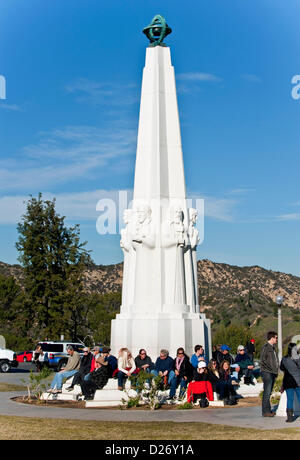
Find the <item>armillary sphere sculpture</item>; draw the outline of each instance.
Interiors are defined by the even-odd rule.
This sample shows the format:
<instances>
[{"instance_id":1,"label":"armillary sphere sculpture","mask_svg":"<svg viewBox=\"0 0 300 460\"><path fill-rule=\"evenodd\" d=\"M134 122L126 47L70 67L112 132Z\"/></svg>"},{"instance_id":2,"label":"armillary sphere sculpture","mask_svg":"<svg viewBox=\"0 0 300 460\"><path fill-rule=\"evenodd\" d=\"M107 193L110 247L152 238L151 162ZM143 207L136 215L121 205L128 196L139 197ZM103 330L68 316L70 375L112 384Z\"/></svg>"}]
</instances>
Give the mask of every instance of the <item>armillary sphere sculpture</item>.
<instances>
[{"instance_id":1,"label":"armillary sphere sculpture","mask_svg":"<svg viewBox=\"0 0 300 460\"><path fill-rule=\"evenodd\" d=\"M172 32L172 30L167 24L165 18L160 15L156 15L153 19L151 23L147 27L143 29L143 32L147 37L150 41L150 47L161 46L166 46L163 42L164 38Z\"/></svg>"}]
</instances>

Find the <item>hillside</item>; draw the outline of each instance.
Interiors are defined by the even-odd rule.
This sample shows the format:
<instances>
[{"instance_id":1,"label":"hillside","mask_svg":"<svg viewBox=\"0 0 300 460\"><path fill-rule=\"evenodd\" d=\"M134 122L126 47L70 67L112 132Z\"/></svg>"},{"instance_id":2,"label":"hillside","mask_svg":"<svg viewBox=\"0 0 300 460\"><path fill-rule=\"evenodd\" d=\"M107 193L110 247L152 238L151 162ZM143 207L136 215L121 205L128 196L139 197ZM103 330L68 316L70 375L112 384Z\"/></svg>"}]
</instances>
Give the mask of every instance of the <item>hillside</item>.
<instances>
[{"instance_id":1,"label":"hillside","mask_svg":"<svg viewBox=\"0 0 300 460\"><path fill-rule=\"evenodd\" d=\"M228 325L232 323L241 324L248 327L255 327L256 330L270 328L276 328L276 322L277 310L274 301L277 295L284 295L284 305L286 333L290 335L300 330L300 278L289 274L267 270L258 266L244 267L233 266L225 263L217 263L207 260L199 260L198 267L199 301L201 310L212 320L213 330L217 329L219 325ZM86 288L88 292L102 294L120 291L122 286L123 263L112 265L91 265L86 272ZM19 265L10 265L0 262L0 275L13 276L22 286L23 270Z\"/></svg>"}]
</instances>

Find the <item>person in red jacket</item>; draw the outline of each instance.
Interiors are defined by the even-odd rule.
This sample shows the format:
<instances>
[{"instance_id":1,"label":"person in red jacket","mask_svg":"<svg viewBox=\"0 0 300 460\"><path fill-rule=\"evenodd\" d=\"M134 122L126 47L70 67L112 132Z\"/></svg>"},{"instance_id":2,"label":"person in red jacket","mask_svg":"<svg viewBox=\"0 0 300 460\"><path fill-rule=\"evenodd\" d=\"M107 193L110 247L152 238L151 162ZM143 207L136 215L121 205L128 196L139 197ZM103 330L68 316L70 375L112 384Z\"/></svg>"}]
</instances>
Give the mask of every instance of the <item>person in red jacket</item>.
<instances>
[{"instance_id":1,"label":"person in red jacket","mask_svg":"<svg viewBox=\"0 0 300 460\"><path fill-rule=\"evenodd\" d=\"M205 361L200 361L197 370L194 374L194 380L189 383L187 393L187 399L188 403L195 402L200 398L201 400L201 395L206 394L206 396L209 401L213 401L213 389L211 384L208 379L208 374Z\"/></svg>"}]
</instances>

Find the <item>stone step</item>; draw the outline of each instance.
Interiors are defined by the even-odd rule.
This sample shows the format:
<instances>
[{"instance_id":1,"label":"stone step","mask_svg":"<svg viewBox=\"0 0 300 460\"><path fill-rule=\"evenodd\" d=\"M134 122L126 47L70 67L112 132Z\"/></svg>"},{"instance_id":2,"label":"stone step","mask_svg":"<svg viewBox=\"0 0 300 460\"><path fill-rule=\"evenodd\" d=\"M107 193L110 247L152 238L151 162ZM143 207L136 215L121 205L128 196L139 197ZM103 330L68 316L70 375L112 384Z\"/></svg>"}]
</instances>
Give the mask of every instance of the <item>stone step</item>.
<instances>
[{"instance_id":1,"label":"stone step","mask_svg":"<svg viewBox=\"0 0 300 460\"><path fill-rule=\"evenodd\" d=\"M55 401L53 400L68 401L77 401L77 395L75 395L68 393L67 394L65 393L51 394L53 393L44 392L41 397L42 400Z\"/></svg>"}]
</instances>

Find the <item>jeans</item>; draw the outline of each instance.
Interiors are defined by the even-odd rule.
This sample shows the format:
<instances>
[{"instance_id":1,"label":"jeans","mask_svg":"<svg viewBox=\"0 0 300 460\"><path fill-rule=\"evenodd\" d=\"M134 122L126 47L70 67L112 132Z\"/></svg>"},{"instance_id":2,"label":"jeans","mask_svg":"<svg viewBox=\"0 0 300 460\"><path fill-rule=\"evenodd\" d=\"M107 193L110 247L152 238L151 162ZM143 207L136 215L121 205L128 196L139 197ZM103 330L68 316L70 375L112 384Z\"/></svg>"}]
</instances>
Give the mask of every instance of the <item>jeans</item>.
<instances>
[{"instance_id":1,"label":"jeans","mask_svg":"<svg viewBox=\"0 0 300 460\"><path fill-rule=\"evenodd\" d=\"M233 386L230 382L222 381L220 382L218 382L216 386L216 391L219 395L220 400L225 400L223 399L230 397L228 396L233 395L235 394L235 390Z\"/></svg>"},{"instance_id":2,"label":"jeans","mask_svg":"<svg viewBox=\"0 0 300 460\"><path fill-rule=\"evenodd\" d=\"M300 406L300 387L296 387L298 388L294 388L288 389L286 390L287 398L287 410L293 410L294 408L294 397L296 393L298 400Z\"/></svg>"},{"instance_id":3,"label":"jeans","mask_svg":"<svg viewBox=\"0 0 300 460\"><path fill-rule=\"evenodd\" d=\"M270 399L274 385L277 375L262 371L261 374L263 381L264 386L263 389L262 410L262 414L271 413L271 408Z\"/></svg>"},{"instance_id":4,"label":"jeans","mask_svg":"<svg viewBox=\"0 0 300 460\"><path fill-rule=\"evenodd\" d=\"M77 370L73 370L73 371L60 372L56 374L52 381L51 385L51 389L55 389L60 390L62 389L63 381L65 379L67 379L73 376L78 372Z\"/></svg>"},{"instance_id":5,"label":"jeans","mask_svg":"<svg viewBox=\"0 0 300 460\"><path fill-rule=\"evenodd\" d=\"M182 376L177 376L175 374L170 383L170 398L175 396L176 390L179 384L180 384L180 390L179 397L183 396L184 392L185 391L187 387L188 381L183 378Z\"/></svg>"},{"instance_id":6,"label":"jeans","mask_svg":"<svg viewBox=\"0 0 300 460\"><path fill-rule=\"evenodd\" d=\"M118 385L119 387L123 387L126 379L128 378L127 374L126 374L121 371L119 371L117 375L118 379Z\"/></svg>"}]
</instances>

